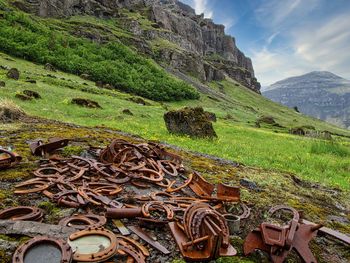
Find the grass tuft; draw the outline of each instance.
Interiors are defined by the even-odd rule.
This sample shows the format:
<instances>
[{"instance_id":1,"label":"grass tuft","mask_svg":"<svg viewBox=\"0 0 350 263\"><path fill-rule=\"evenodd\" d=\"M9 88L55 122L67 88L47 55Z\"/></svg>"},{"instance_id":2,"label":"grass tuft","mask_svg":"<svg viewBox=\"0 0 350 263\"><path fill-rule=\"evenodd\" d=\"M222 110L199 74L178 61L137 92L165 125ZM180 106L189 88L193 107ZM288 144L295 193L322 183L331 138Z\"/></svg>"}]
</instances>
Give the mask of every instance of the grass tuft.
<instances>
[{"instance_id":1,"label":"grass tuft","mask_svg":"<svg viewBox=\"0 0 350 263\"><path fill-rule=\"evenodd\" d=\"M326 142L318 141L311 144L311 146L310 153L315 154L329 154L341 157L346 157L350 156L350 149L338 143L334 142Z\"/></svg>"},{"instance_id":2,"label":"grass tuft","mask_svg":"<svg viewBox=\"0 0 350 263\"><path fill-rule=\"evenodd\" d=\"M25 115L24 111L17 105L11 100L7 99L1 99L0 102L0 122L5 123L9 123L18 120Z\"/></svg>"}]
</instances>

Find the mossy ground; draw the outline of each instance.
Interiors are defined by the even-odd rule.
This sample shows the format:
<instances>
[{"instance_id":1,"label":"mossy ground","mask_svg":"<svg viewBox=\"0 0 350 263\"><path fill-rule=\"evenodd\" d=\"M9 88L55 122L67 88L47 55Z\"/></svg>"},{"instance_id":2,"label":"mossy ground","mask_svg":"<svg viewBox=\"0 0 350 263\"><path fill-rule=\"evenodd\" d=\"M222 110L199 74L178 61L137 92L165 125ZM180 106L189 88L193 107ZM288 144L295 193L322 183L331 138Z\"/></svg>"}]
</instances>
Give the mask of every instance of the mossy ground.
<instances>
[{"instance_id":1,"label":"mossy ground","mask_svg":"<svg viewBox=\"0 0 350 263\"><path fill-rule=\"evenodd\" d=\"M252 208L251 218L242 223L242 233L231 241L239 252L238 257L218 259L217 263L256 262L262 262L267 259L256 254L246 259L242 253L242 246L244 237L261 222L266 219L266 212L271 206L279 204L287 204L299 210L303 209L306 219L316 222L323 222L328 226L350 234L350 229L347 225L339 223L333 223L327 219L331 215L344 217L344 213L350 210L350 199L347 192L297 180L290 174L264 169L242 166L235 167L231 162L209 158L183 150L168 149L179 154L184 158L186 167L198 171L210 181L215 183L220 181L232 185L238 185L241 179L249 180L257 185L261 191L257 191L241 187L242 200ZM0 172L0 208L16 205L36 205L45 210L45 222L57 223L61 216L60 212L61 208L53 204L47 199L37 194L33 194L29 196L17 196L12 194L13 185L17 182L32 176L31 171L37 167L36 162L39 158L31 156L27 142L37 138L64 137L72 140L68 149L84 149L89 145L102 147L108 144L115 138L122 138L134 142L139 142L143 139L128 136L115 130L104 128L88 128L36 118L26 118L20 123L2 125L0 131L0 145L13 145L17 152L23 156L23 161L18 167ZM350 255L344 247L331 239L323 238L317 238L311 245L320 262L329 262L330 258L335 262L343 262L350 259ZM292 256L288 262L299 262L296 256ZM0 250L0 263L2 255ZM63 153L68 153L66 148Z\"/></svg>"}]
</instances>

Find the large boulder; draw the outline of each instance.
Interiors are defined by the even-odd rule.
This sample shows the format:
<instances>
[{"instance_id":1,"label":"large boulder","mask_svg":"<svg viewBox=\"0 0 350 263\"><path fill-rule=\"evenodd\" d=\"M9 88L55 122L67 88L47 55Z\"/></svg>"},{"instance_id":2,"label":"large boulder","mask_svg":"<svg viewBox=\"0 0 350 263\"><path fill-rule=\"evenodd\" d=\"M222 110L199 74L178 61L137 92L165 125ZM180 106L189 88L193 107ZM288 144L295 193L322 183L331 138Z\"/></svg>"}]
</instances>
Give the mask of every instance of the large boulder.
<instances>
[{"instance_id":1,"label":"large boulder","mask_svg":"<svg viewBox=\"0 0 350 263\"><path fill-rule=\"evenodd\" d=\"M7 73L7 77L13 79L18 80L20 76L20 71L19 73L18 69L14 68L11 68Z\"/></svg>"},{"instance_id":2,"label":"large boulder","mask_svg":"<svg viewBox=\"0 0 350 263\"><path fill-rule=\"evenodd\" d=\"M207 112L204 111L202 107L192 108L186 107L179 110L174 111L170 111L164 114L164 118L168 132L181 135L188 135L192 137L208 138L212 138L217 137L216 133L214 129L211 121Z\"/></svg>"}]
</instances>

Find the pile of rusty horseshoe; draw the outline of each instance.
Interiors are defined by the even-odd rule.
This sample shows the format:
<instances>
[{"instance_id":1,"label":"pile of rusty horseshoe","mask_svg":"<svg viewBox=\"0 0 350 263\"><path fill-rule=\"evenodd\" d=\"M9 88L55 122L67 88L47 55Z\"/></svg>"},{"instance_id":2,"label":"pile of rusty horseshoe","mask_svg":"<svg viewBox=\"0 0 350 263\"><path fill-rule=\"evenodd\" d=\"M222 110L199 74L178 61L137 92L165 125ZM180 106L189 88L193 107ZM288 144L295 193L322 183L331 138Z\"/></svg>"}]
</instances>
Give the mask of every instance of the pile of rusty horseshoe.
<instances>
[{"instance_id":1,"label":"pile of rusty horseshoe","mask_svg":"<svg viewBox=\"0 0 350 263\"><path fill-rule=\"evenodd\" d=\"M13 255L13 263L23 263L25 255L34 256L30 251L43 251L36 248L48 243L59 252L60 262L106 262L115 257L119 260L124 258L126 262L144 263L151 254L145 245L127 236L133 232L149 246L166 255L172 253L162 244L154 240L146 229L157 229L161 231L169 229L185 261L209 261L224 256L235 256L237 252L230 242L230 236L239 232L239 222L250 217L250 209L240 201L240 188L219 183L215 185L208 182L198 172L189 172L184 168L181 157L166 150L160 145L153 143L134 144L117 138L105 149L91 148L87 157L73 156L65 160L53 154L49 159L41 160L40 167L33 172L34 178L17 184L14 191L17 194L42 194L59 206L74 208L80 212L59 220L58 225L75 228L77 232L69 236L68 240L62 240L51 237L36 237L21 245ZM247 256L257 250L267 252L273 262L283 262L293 248L305 262L317 262L308 245L320 230L346 241L348 237L302 219L295 209L284 206L276 206L269 211L271 215L277 215L281 210L291 212L293 216L292 220L283 226L267 223L263 223L248 235L244 244L244 252ZM0 211L0 220L21 220L42 222L45 218L43 210L33 207L13 207ZM31 145L32 152L47 157L47 153L67 143L67 140L53 139L47 145L40 143ZM109 230L111 223L120 231L118 235ZM240 215L231 214L231 209L239 207ZM124 219L128 219L128 225L124 225ZM11 158L16 158L8 153Z\"/></svg>"},{"instance_id":2,"label":"pile of rusty horseshoe","mask_svg":"<svg viewBox=\"0 0 350 263\"><path fill-rule=\"evenodd\" d=\"M89 158L76 156L66 159L62 159L56 156L41 161L40 167L33 172L34 178L17 184L14 191L17 194L28 194L41 193L60 206L83 209L91 212L76 214L60 220L58 225L73 227L81 231L83 237L92 231L108 237L111 245L115 243L108 231L104 227L109 219L113 220L122 234L126 228L119 219L127 218L136 220L140 226L156 228L168 225L181 252L186 260L200 261L213 259L223 256L235 256L236 251L229 242L229 227L224 215L229 214L226 210L227 204L234 205L240 203L240 188L223 184L212 185L196 172L188 173L183 166L181 157L167 151L159 145L153 143L133 144L123 140L114 140L109 146L103 149L94 148ZM129 259L138 262L144 262L149 253L142 245L120 234L116 240L117 246L107 247L104 253L103 260L116 254L127 255ZM74 240L79 238L79 234L71 237L68 242L73 249L73 260L81 262L100 262L102 254L82 255L76 255L80 249L75 247ZM148 233L137 227L132 227L133 231L149 244L165 254L171 253L163 246L150 238ZM243 210L242 219L249 217L249 210L246 206L242 205ZM16 220L16 216L7 213L11 219Z\"/></svg>"}]
</instances>

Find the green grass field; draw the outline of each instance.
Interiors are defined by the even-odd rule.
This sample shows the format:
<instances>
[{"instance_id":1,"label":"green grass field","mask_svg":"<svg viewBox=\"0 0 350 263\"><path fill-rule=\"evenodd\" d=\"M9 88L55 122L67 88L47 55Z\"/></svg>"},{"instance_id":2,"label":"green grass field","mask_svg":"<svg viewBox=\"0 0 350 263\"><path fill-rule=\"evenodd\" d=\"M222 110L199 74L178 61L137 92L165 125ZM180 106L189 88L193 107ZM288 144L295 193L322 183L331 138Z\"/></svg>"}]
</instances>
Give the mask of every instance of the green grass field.
<instances>
[{"instance_id":1,"label":"green grass field","mask_svg":"<svg viewBox=\"0 0 350 263\"><path fill-rule=\"evenodd\" d=\"M226 94L227 100L219 102L213 100L204 95L198 100L177 102L164 104L150 101L151 106L142 106L128 100L131 95L112 90L97 88L93 82L87 81L73 75L60 72L51 72L44 70L42 65L38 65L0 53L0 65L11 67L16 67L22 72L21 77L19 81L7 79L5 70L0 70L0 80L6 81L6 87L0 88L0 97L12 100L26 111L30 115L42 117L87 126L106 126L144 137L146 139L163 141L190 150L213 155L227 159L237 161L249 166L293 173L306 180L349 190L350 186L350 140L345 137L333 136L333 141L329 142L318 139L291 135L287 133L289 128L305 125L312 125L318 130L327 130L332 132L349 136L350 132L312 118L307 117L287 108L274 103L258 95L230 80L219 83L212 83L212 89L219 89ZM203 106L206 110L216 113L218 121L213 125L218 135L218 140L191 139L190 137L170 135L167 131L162 118L167 109L176 109L184 106ZM76 97L86 98L96 101L101 105L103 109L89 109L70 104L71 99ZM282 127L268 127L256 128L254 122L261 115L271 115ZM26 89L34 90L40 93L42 99L30 101L22 101L14 97L18 93ZM122 113L123 109L130 109L134 115L130 116ZM37 80L36 84L25 82L26 78ZM46 75L54 75L55 79Z\"/></svg>"}]
</instances>

